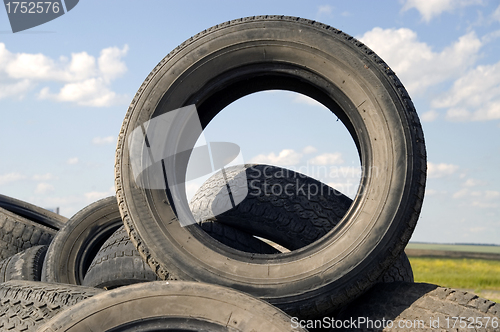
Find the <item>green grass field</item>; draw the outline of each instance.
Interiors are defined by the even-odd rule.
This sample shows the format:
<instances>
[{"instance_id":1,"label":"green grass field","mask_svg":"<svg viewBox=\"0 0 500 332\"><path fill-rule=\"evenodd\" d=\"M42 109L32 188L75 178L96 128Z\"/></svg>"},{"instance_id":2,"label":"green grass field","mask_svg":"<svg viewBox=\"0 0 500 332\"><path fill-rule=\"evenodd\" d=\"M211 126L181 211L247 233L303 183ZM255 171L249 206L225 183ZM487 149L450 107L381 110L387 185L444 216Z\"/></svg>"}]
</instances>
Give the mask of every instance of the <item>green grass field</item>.
<instances>
[{"instance_id":1,"label":"green grass field","mask_svg":"<svg viewBox=\"0 0 500 332\"><path fill-rule=\"evenodd\" d=\"M489 299L496 302L500 302L500 261L460 258L461 259L443 258L409 257L414 274L415 282L425 282L447 287L466 289L474 291L478 295Z\"/></svg>"},{"instance_id":2,"label":"green grass field","mask_svg":"<svg viewBox=\"0 0 500 332\"><path fill-rule=\"evenodd\" d=\"M407 246L408 249L429 250L454 251L468 252L487 253L491 253L500 254L500 246L494 246L472 245L464 245L442 244L420 243L409 243Z\"/></svg>"}]
</instances>

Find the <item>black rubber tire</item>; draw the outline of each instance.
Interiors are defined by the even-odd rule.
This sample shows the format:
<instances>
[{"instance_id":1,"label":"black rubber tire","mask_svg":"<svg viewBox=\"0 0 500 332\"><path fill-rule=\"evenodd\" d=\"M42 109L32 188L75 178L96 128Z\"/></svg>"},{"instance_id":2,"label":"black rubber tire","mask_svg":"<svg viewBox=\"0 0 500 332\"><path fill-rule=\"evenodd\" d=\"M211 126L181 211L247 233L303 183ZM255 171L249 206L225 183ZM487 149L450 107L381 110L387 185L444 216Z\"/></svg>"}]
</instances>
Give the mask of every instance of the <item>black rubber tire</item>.
<instances>
[{"instance_id":1,"label":"black rubber tire","mask_svg":"<svg viewBox=\"0 0 500 332\"><path fill-rule=\"evenodd\" d=\"M245 231L251 234L269 239L290 250L295 250L303 247L319 239L333 229L347 212L353 200L338 191L312 178L299 173L276 166L261 164L230 167L225 169L225 174L218 172L204 182L192 198L190 204L190 208L194 218L198 223L213 220ZM248 192L245 198L236 206L220 214L216 212L219 207L225 207L230 200L229 195L238 196L238 191ZM246 181L238 181L243 171ZM226 189L230 183L231 193Z\"/></svg>"},{"instance_id":2,"label":"black rubber tire","mask_svg":"<svg viewBox=\"0 0 500 332\"><path fill-rule=\"evenodd\" d=\"M404 87L391 69L367 47L347 34L320 23L295 17L275 16L258 16L227 22L203 31L177 47L156 66L139 89L128 110L118 140L115 172L117 197L126 229L141 255L162 279L196 280L234 287L266 300L293 315L312 317L334 311L368 290L384 272L400 257L415 227L422 206L426 177L426 154L423 133L416 111ZM148 189L149 183L135 184L127 142L128 136L147 121L166 112L195 104L203 128L225 106L243 96L254 92L270 89L287 89L305 94L324 104L345 124L357 145L362 167L360 188L349 211L335 228L319 240L301 249L273 256L249 254L224 248L195 226L181 227L177 217L191 215L182 186L177 186L178 191ZM189 146L194 147L199 134L193 135L181 126L175 128L178 135L162 145L165 155L173 155ZM185 178L185 165L174 164L179 160L170 158L162 160L169 183L182 183ZM171 197L181 198L173 207Z\"/></svg>"},{"instance_id":3,"label":"black rubber tire","mask_svg":"<svg viewBox=\"0 0 500 332\"><path fill-rule=\"evenodd\" d=\"M0 194L0 207L28 219L53 229L58 230L62 228L66 222L67 222L68 218L34 205L27 202L23 201L7 196Z\"/></svg>"},{"instance_id":4,"label":"black rubber tire","mask_svg":"<svg viewBox=\"0 0 500 332\"><path fill-rule=\"evenodd\" d=\"M290 323L290 317L278 309L263 301L232 289L204 283L175 281L167 282L159 281L124 287L103 293L80 303L59 314L40 328L39 332L73 331L104 331L109 332L120 331L124 332L141 331L222 331L230 332L239 331L265 331L269 332L286 331L306 331L302 329L292 329Z\"/></svg>"},{"instance_id":5,"label":"black rubber tire","mask_svg":"<svg viewBox=\"0 0 500 332\"><path fill-rule=\"evenodd\" d=\"M360 316L375 322L381 322L391 320L393 324L391 329L390 323L386 323L386 328L377 328L364 324L355 328L348 328L343 331L432 331L500 331L500 304L481 298L472 293L425 283L391 283L389 284L378 284L365 294L342 311L335 319L343 321L357 320ZM461 326L459 321L453 326L455 321L454 317L462 317L466 323L466 327ZM477 324L468 325L472 321L477 319L483 324L482 328ZM431 321L435 322L439 318L439 325L430 326ZM489 319L489 327L484 326ZM496 325L491 324L496 320Z\"/></svg>"},{"instance_id":6,"label":"black rubber tire","mask_svg":"<svg viewBox=\"0 0 500 332\"><path fill-rule=\"evenodd\" d=\"M122 226L105 242L93 260L84 278L82 285L92 287L112 289L137 283L159 280L157 276L140 256L134 245L130 240L127 232ZM249 252L260 253L278 253L279 251L264 242L245 233L224 225L211 222L206 222L201 226L205 231L220 242L235 249Z\"/></svg>"},{"instance_id":7,"label":"black rubber tire","mask_svg":"<svg viewBox=\"0 0 500 332\"><path fill-rule=\"evenodd\" d=\"M12 280L41 281L41 274L43 263L48 247L47 245L41 245L32 247L25 250L0 262L0 283L6 282Z\"/></svg>"},{"instance_id":8,"label":"black rubber tire","mask_svg":"<svg viewBox=\"0 0 500 332\"><path fill-rule=\"evenodd\" d=\"M82 285L84 286L108 289L112 289L137 283L159 280L157 276L140 256L135 247L130 241L129 237L123 226L122 226L105 242L93 260L83 280Z\"/></svg>"},{"instance_id":9,"label":"black rubber tire","mask_svg":"<svg viewBox=\"0 0 500 332\"><path fill-rule=\"evenodd\" d=\"M123 225L115 197L112 196L93 203L76 213L57 234L50 245L46 255L42 272L42 281L47 282L72 284L77 285L81 284L88 269L97 253L104 243L117 229Z\"/></svg>"},{"instance_id":10,"label":"black rubber tire","mask_svg":"<svg viewBox=\"0 0 500 332\"><path fill-rule=\"evenodd\" d=\"M400 257L378 280L379 283L405 282L414 283L414 277L412 268L409 259L404 251L400 256Z\"/></svg>"},{"instance_id":11,"label":"black rubber tire","mask_svg":"<svg viewBox=\"0 0 500 332\"><path fill-rule=\"evenodd\" d=\"M16 280L18 281L11 281L0 284L0 331L15 331L38 332L40 326L57 314L83 300L103 292L103 290L79 286L59 284L49 284L38 282Z\"/></svg>"},{"instance_id":12,"label":"black rubber tire","mask_svg":"<svg viewBox=\"0 0 500 332\"><path fill-rule=\"evenodd\" d=\"M338 191L308 176L275 166L260 164L249 165L226 168L224 174L218 172L203 183L191 200L190 206L194 219L201 224L203 229L207 224L213 227L221 223L232 226L240 230L269 239L288 249L294 250L310 244L331 231L347 212L352 203L351 199ZM379 278L378 282L414 281L411 265L404 251L398 260ZM236 191L240 190L249 194L236 206L226 211L225 206L230 200L228 196L227 183L231 189L231 195L239 196ZM282 190L273 192L272 187L287 188L288 192ZM215 211L221 208L224 212L218 215ZM246 172L244 177L240 177L241 172ZM246 181L237 181L245 177ZM307 188L302 191L298 188Z\"/></svg>"},{"instance_id":13,"label":"black rubber tire","mask_svg":"<svg viewBox=\"0 0 500 332\"><path fill-rule=\"evenodd\" d=\"M53 229L34 222L2 208L0 208L0 260L3 260L33 246L40 245L49 245L57 231Z\"/></svg>"}]
</instances>

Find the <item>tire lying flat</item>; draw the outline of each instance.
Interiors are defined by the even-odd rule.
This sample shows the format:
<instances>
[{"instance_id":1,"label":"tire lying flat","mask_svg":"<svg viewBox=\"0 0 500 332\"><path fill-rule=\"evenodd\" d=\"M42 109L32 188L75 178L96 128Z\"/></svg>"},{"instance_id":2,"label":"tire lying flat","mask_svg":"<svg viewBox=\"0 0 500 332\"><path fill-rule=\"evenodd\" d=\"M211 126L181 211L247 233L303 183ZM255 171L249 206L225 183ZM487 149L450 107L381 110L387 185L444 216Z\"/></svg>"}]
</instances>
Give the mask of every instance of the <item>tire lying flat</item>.
<instances>
[{"instance_id":1,"label":"tire lying flat","mask_svg":"<svg viewBox=\"0 0 500 332\"><path fill-rule=\"evenodd\" d=\"M89 266L99 250L104 243L119 227L123 225L115 197L112 196L93 203L76 213L57 234L50 245L46 255L42 272L42 282L64 283L78 285L82 283Z\"/></svg>"},{"instance_id":2,"label":"tire lying flat","mask_svg":"<svg viewBox=\"0 0 500 332\"><path fill-rule=\"evenodd\" d=\"M0 284L0 331L15 331L38 332L41 325L60 312L74 305L82 300L86 299L104 291L102 290L79 286L59 284L49 284L38 282L16 280L18 281L11 281Z\"/></svg>"},{"instance_id":3,"label":"tire lying flat","mask_svg":"<svg viewBox=\"0 0 500 332\"><path fill-rule=\"evenodd\" d=\"M24 201L0 194L0 207L21 216L25 218L53 229L58 230L62 228L69 218L65 217L53 212Z\"/></svg>"},{"instance_id":4,"label":"tire lying flat","mask_svg":"<svg viewBox=\"0 0 500 332\"><path fill-rule=\"evenodd\" d=\"M117 196L126 229L141 255L163 280L175 278L208 282L233 287L264 299L290 313L310 317L334 311L363 293L399 258L415 227L423 200L426 175L426 154L422 129L411 99L393 71L367 47L350 36L323 24L294 17L264 16L235 20L210 28L188 40L161 61L144 82L128 110L118 140L115 172ZM310 245L277 258L229 251L195 227L181 227L177 217L191 214L181 185L171 190L159 190L147 183L135 183L127 140L133 131L152 119L167 112L195 104L203 128L225 106L244 95L268 89L287 89L305 94L324 104L345 124L357 146L363 170L358 194L347 214L330 233ZM178 126L175 131L180 134L164 143L165 155L175 155L181 148L193 147L199 135L191 135L186 127ZM183 183L186 165L175 164L176 160L172 158L163 160L169 183Z\"/></svg>"},{"instance_id":5,"label":"tire lying flat","mask_svg":"<svg viewBox=\"0 0 500 332\"><path fill-rule=\"evenodd\" d=\"M195 220L201 223L202 227L207 226L215 227L219 224L230 225L237 229L269 239L288 249L295 250L310 244L317 240L332 230L347 212L352 203L351 199L338 191L308 176L281 167L262 164L253 164L242 167L230 167L215 174L203 183L191 200L190 208ZM413 273L407 255L403 252L398 260L379 278L377 282L394 282L398 281L413 282ZM238 196L237 191L248 191L247 195L237 206L227 209L228 195ZM231 193L226 190L228 183L231 189ZM273 191L274 186L280 189ZM223 211L220 215L215 211Z\"/></svg>"},{"instance_id":6,"label":"tire lying flat","mask_svg":"<svg viewBox=\"0 0 500 332\"><path fill-rule=\"evenodd\" d=\"M204 222L211 219L247 232L251 234L269 239L291 250L299 249L319 239L333 229L343 217L352 203L352 199L323 183L305 175L276 166L261 164L249 164L249 165L225 168L224 174L219 171L203 183L191 200L190 208L194 218L197 222ZM230 202L229 193L226 189L227 184L225 179L230 183L231 195L238 195L234 189L249 193L238 205L220 214L216 212L219 206L224 207L225 202ZM246 182L238 181L243 171Z\"/></svg>"},{"instance_id":7,"label":"tire lying flat","mask_svg":"<svg viewBox=\"0 0 500 332\"><path fill-rule=\"evenodd\" d=\"M47 227L27 219L0 207L0 260L3 260L33 246L50 244L57 231L52 228Z\"/></svg>"},{"instance_id":8,"label":"tire lying flat","mask_svg":"<svg viewBox=\"0 0 500 332\"><path fill-rule=\"evenodd\" d=\"M92 287L112 289L137 283L159 280L157 276L145 262L142 258L129 238L128 234L122 225L106 242L105 242L93 260L84 278L82 285ZM280 252L263 241L253 237L245 232L239 231L228 226L211 222L207 222L201 226L208 234L224 244L234 249L248 252L270 254Z\"/></svg>"},{"instance_id":9,"label":"tire lying flat","mask_svg":"<svg viewBox=\"0 0 500 332\"><path fill-rule=\"evenodd\" d=\"M363 317L374 322L392 321L392 328L388 322L384 328L379 328L365 324L345 329L345 331L416 331L422 330L429 331L498 331L500 327L500 304L481 298L472 293L425 283L391 283L375 285L372 289L350 305L338 316L338 320L352 320L357 321L359 317ZM461 323L459 317L463 318Z\"/></svg>"},{"instance_id":10,"label":"tire lying flat","mask_svg":"<svg viewBox=\"0 0 500 332\"><path fill-rule=\"evenodd\" d=\"M73 331L162 331L166 330L179 331L243 331L247 332L256 331L278 332L291 331L306 331L302 329L292 329L290 317L278 309L263 301L232 289L203 283L174 281L169 282L159 281L128 286L105 292L78 304L60 313L39 329L40 332Z\"/></svg>"},{"instance_id":11,"label":"tire lying flat","mask_svg":"<svg viewBox=\"0 0 500 332\"><path fill-rule=\"evenodd\" d=\"M41 276L43 263L48 247L47 245L41 245L32 247L25 250L0 262L0 283L6 282L12 280L41 281Z\"/></svg>"}]
</instances>

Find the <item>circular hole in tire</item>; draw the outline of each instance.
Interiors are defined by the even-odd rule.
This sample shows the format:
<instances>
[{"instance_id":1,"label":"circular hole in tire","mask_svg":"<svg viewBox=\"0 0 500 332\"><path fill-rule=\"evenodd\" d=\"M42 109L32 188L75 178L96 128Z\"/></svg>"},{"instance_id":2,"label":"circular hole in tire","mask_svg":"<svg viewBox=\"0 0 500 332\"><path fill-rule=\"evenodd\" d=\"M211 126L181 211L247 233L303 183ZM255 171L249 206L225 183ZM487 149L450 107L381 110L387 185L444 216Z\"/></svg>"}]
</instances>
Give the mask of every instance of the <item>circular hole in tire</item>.
<instances>
[{"instance_id":1,"label":"circular hole in tire","mask_svg":"<svg viewBox=\"0 0 500 332\"><path fill-rule=\"evenodd\" d=\"M185 178L194 180L186 181L186 196L195 220L217 240L236 249L257 253L270 253L250 241L247 236L256 236L281 252L299 249L317 240L333 229L346 213L359 188L361 169L358 151L350 133L336 115L316 100L297 92L281 90L269 90L249 94L229 104L208 123L194 146L198 147L215 142L230 142L236 144L240 149L237 157L221 169L217 169L196 179L191 175L196 168L197 158L190 158ZM238 182L235 176L240 175L245 173L247 194L237 199L230 190L242 190L243 181ZM233 238L238 238L240 243L234 243ZM241 245L247 243L247 248Z\"/></svg>"}]
</instances>

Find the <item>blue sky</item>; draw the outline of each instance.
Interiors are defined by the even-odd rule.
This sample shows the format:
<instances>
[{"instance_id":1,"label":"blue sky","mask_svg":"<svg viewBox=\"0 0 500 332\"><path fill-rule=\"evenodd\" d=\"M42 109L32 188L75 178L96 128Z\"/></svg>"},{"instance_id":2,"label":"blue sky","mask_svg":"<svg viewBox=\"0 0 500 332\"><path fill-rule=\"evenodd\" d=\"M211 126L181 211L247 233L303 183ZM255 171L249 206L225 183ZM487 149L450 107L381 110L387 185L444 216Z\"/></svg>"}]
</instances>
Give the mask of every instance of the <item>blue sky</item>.
<instances>
[{"instance_id":1,"label":"blue sky","mask_svg":"<svg viewBox=\"0 0 500 332\"><path fill-rule=\"evenodd\" d=\"M68 217L95 200L113 194L113 169L116 138L129 103L146 76L161 59L180 43L210 26L236 18L255 15L292 15L317 20L335 27L362 40L385 60L399 76L411 95L422 121L428 152L428 184L423 210L412 241L445 242L500 243L500 3L489 0L300 1L182 1L82 0L72 11L48 23L20 33L12 34L5 9L0 9L0 109L2 129L0 133L0 192L48 208L60 207L62 214ZM228 141L240 144L245 161L267 162L303 171L353 196L355 192L359 164L354 146L341 123L320 105L302 96L288 92L268 91L245 97L226 108L206 129L206 139L212 141Z\"/></svg>"}]
</instances>

